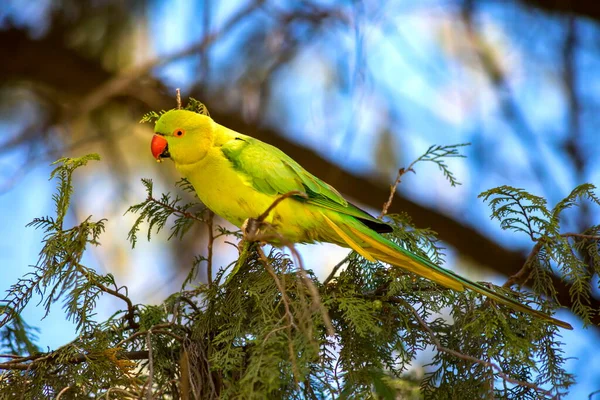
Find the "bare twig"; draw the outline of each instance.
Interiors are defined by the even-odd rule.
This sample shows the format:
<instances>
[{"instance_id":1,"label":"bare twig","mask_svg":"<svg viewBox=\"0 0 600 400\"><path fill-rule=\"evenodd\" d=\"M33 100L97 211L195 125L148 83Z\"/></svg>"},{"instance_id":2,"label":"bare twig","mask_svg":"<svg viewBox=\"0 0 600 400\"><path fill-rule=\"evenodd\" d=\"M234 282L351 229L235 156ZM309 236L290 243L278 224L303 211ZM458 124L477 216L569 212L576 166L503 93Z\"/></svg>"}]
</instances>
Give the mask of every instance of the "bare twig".
<instances>
[{"instance_id":1,"label":"bare twig","mask_svg":"<svg viewBox=\"0 0 600 400\"><path fill-rule=\"evenodd\" d=\"M407 169L403 168L400 168L394 183L390 187L390 193L388 199L384 204L381 213L378 218L380 219L384 217L388 212L390 206L391 206L397 187L401 181L403 175L410 171L414 173L415 172L412 168L416 161L413 161Z\"/></svg>"},{"instance_id":2,"label":"bare twig","mask_svg":"<svg viewBox=\"0 0 600 400\"><path fill-rule=\"evenodd\" d=\"M519 271L513 275L508 278L506 282L501 286L504 288L510 288L512 285L517 284L521 285L525 283L529 278L531 271L531 267L533 263L539 252L544 244L544 240L538 240L532 249L527 258L525 262Z\"/></svg>"},{"instance_id":3,"label":"bare twig","mask_svg":"<svg viewBox=\"0 0 600 400\"><path fill-rule=\"evenodd\" d=\"M305 285L308 289L311 295L314 310L319 310L323 319L328 336L334 336L335 332L328 311L321 302L318 290L311 279L309 278L303 265L303 262L299 253L292 243L288 242L283 242L286 246L293 254L298 266L298 271Z\"/></svg>"},{"instance_id":4,"label":"bare twig","mask_svg":"<svg viewBox=\"0 0 600 400\"><path fill-rule=\"evenodd\" d=\"M19 359L23 357L19 355L9 354L0 354L0 358L8 358Z\"/></svg>"},{"instance_id":5,"label":"bare twig","mask_svg":"<svg viewBox=\"0 0 600 400\"><path fill-rule=\"evenodd\" d=\"M399 298L398 299L405 307L409 309L414 316L421 327L426 331L437 350L449 354L465 361L471 362L496 370L499 377L508 382L517 385L527 387L542 393L550 398L554 398L551 392L544 389L532 383L515 379L505 374L501 368L497 364L483 360L474 357L443 346L433 331L425 321L421 317L414 307L412 307L406 300Z\"/></svg>"},{"instance_id":6,"label":"bare twig","mask_svg":"<svg viewBox=\"0 0 600 400\"><path fill-rule=\"evenodd\" d=\"M169 331L166 331L162 328L167 328L173 326L173 323L164 323L160 324L157 324L151 327L149 330L139 331L124 339L117 343L114 347L122 347L126 343L138 337L146 334L150 332L159 333L157 332L163 333L167 333L174 338L179 341L183 341L183 338Z\"/></svg>"},{"instance_id":7,"label":"bare twig","mask_svg":"<svg viewBox=\"0 0 600 400\"><path fill-rule=\"evenodd\" d=\"M60 399L64 393L71 389L71 386L66 386L68 387L63 388L58 394L56 397L56 400L60 400Z\"/></svg>"},{"instance_id":8,"label":"bare twig","mask_svg":"<svg viewBox=\"0 0 600 400\"><path fill-rule=\"evenodd\" d=\"M110 394L113 393L118 393L122 395L126 396L130 398L139 398L139 396L128 391L120 388L116 388L112 387L107 390L106 395L106 400L110 399ZM124 398L122 397L121 397L119 398Z\"/></svg>"},{"instance_id":9,"label":"bare twig","mask_svg":"<svg viewBox=\"0 0 600 400\"><path fill-rule=\"evenodd\" d=\"M288 198L296 196L306 199L307 197L306 193L298 191L290 191L280 196L275 200L273 202L257 219L257 221L262 222L268 217L272 210L280 204L284 200Z\"/></svg>"},{"instance_id":10,"label":"bare twig","mask_svg":"<svg viewBox=\"0 0 600 400\"><path fill-rule=\"evenodd\" d=\"M298 266L298 273L309 291L310 292L314 309L318 309L322 316L328 335L333 336L335 332L328 312L320 300L320 296L318 290L312 281L307 275L303 265L302 258L292 242L279 233L274 226L265 222L264 221L272 210L284 200L294 196L298 196L303 198L307 197L305 193L298 191L291 191L280 196L256 219L250 218L243 223L242 228L245 240L258 242L275 243L281 244L290 250Z\"/></svg>"},{"instance_id":11,"label":"bare twig","mask_svg":"<svg viewBox=\"0 0 600 400\"><path fill-rule=\"evenodd\" d=\"M593 240L600 241L600 236L596 235L583 234L577 233L565 233L560 236L562 236L568 238L573 238L588 239Z\"/></svg>"},{"instance_id":12,"label":"bare twig","mask_svg":"<svg viewBox=\"0 0 600 400\"><path fill-rule=\"evenodd\" d=\"M348 262L352 253L351 251L345 258L333 267L330 273L326 279L324 280L323 284L326 285L334 278L337 272L344 264Z\"/></svg>"},{"instance_id":13,"label":"bare twig","mask_svg":"<svg viewBox=\"0 0 600 400\"><path fill-rule=\"evenodd\" d=\"M182 105L181 96L180 88L177 88L176 91L176 100L177 110L181 110L182 109Z\"/></svg>"},{"instance_id":14,"label":"bare twig","mask_svg":"<svg viewBox=\"0 0 600 400\"><path fill-rule=\"evenodd\" d=\"M162 398L163 394L168 390L168 386L167 385L171 384L176 384L180 381L179 380L177 377L176 379L172 379L167 382L163 388L157 391L155 397L159 399Z\"/></svg>"},{"instance_id":15,"label":"bare twig","mask_svg":"<svg viewBox=\"0 0 600 400\"><path fill-rule=\"evenodd\" d=\"M592 400L592 399L595 394L599 394L600 392L600 390L598 390L591 392L588 396L588 400Z\"/></svg>"}]
</instances>

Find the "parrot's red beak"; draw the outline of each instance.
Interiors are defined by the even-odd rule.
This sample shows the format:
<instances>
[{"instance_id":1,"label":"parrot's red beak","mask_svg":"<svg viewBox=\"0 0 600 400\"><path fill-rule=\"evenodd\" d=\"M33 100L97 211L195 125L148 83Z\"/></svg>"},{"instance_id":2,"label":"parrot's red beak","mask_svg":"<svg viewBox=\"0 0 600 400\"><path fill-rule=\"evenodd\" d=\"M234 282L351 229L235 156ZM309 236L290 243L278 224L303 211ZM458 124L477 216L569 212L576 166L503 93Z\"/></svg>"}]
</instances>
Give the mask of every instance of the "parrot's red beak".
<instances>
[{"instance_id":1,"label":"parrot's red beak","mask_svg":"<svg viewBox=\"0 0 600 400\"><path fill-rule=\"evenodd\" d=\"M168 144L166 139L162 136L158 135L154 135L151 142L151 150L152 154L155 159L160 160L160 158L167 158L171 156L168 152Z\"/></svg>"}]
</instances>

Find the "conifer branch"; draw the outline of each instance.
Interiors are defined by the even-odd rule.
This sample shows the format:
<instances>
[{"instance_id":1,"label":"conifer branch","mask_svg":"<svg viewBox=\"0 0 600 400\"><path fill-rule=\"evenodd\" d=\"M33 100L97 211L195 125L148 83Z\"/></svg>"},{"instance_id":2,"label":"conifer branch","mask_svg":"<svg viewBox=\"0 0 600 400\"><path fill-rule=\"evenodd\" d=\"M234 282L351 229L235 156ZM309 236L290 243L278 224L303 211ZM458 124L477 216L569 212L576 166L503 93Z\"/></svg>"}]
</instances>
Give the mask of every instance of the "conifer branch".
<instances>
[{"instance_id":1,"label":"conifer branch","mask_svg":"<svg viewBox=\"0 0 600 400\"><path fill-rule=\"evenodd\" d=\"M538 392L542 393L550 398L555 398L552 393L532 383L515 379L505 374L501 368L497 364L487 361L465 354L459 352L455 350L445 347L436 336L434 332L412 305L403 299L399 298L398 299L405 307L409 309L419 324L427 333L432 342L438 351L446 353L463 360L484 366L495 370L499 377L510 383L530 388Z\"/></svg>"},{"instance_id":2,"label":"conifer branch","mask_svg":"<svg viewBox=\"0 0 600 400\"><path fill-rule=\"evenodd\" d=\"M249 219L241 234L216 226L209 238L207 258L197 257L195 264L206 260L212 270L212 244L217 237L230 235L242 240L237 275L222 268L215 272L214 282L185 291L187 277L180 291L169 296L162 305L134 305L110 275L101 276L79 263L86 244L97 244L102 225L88 220L67 230L50 217L37 219L33 224L49 233L42 255L61 247L67 249L51 262L40 262L31 282L54 271L63 271L54 284L73 278L74 286L58 286L50 296L53 302L65 295L70 309L86 328L73 342L49 353L34 352L19 357L22 350L10 349L0 364L0 396L20 389L53 395L76 396L155 398L163 396L215 399L221 397L264 398L274 394L284 397L352 396L356 397L400 395L402 384L415 379L403 380L404 369L426 346L435 345L434 370L421 380L421 389L425 398L451 389L470 398L492 391L516 398L562 395L574 379L566 370L556 331L544 322L517 313L505 314L503 307L489 307L475 293L443 290L430 282L379 263L370 263L355 255L345 258L346 268L329 284L338 271L334 269L323 285L306 269L296 247L266 220L280 203L297 192L278 197L257 219ZM503 187L497 190L511 205L495 203L497 215L501 221L515 217L504 225L538 233L528 267L514 275L515 282L530 276L538 285L534 292L519 299L549 310L553 306L538 295L551 288L544 279L544 271L558 263L579 292L573 294L579 313L585 314L590 271L600 265L600 225L581 232L559 233L560 210L577 205L580 198L595 199L590 186L582 186L550 211L542 202L528 194ZM180 197L152 196L152 181L144 180L148 195L145 201L129 209L139 213L131 237L141 222L149 221L149 232L167 226L169 216L175 216L171 236L183 236L191 223L202 222L213 225L212 216L190 211L197 203L180 204ZM395 229L388 237L403 248L438 263L443 255L433 231L415 228L406 215L390 215L390 224ZM105 293L123 300L128 307L99 324L90 318L96 296ZM289 250L290 256L274 248L267 255L262 243L274 243ZM57 196L57 215L64 215L66 202ZM60 193L67 193L71 183L64 174ZM446 307L451 311L452 323L438 316ZM87 381L85 388L76 382L82 375ZM189 191L189 182L181 181L181 189ZM28 280L22 291L32 288ZM424 305L418 312L414 304ZM551 392L542 388L552 384Z\"/></svg>"},{"instance_id":3,"label":"conifer branch","mask_svg":"<svg viewBox=\"0 0 600 400\"><path fill-rule=\"evenodd\" d=\"M156 204L169 211L173 214L182 216L186 218L194 220L198 222L205 223L206 221L198 216L174 206L173 205L161 200L159 200L151 196L148 196L147 201Z\"/></svg>"},{"instance_id":4,"label":"conifer branch","mask_svg":"<svg viewBox=\"0 0 600 400\"><path fill-rule=\"evenodd\" d=\"M268 259L260 247L257 247L257 251L264 264L265 268L274 281L281 294L288 323L285 327L287 332L289 357L292 367L295 384L298 386L299 382L297 378L301 376L296 361L296 353L292 338L292 328L298 329L294 321L294 317L290 309L290 301L287 295L286 289L282 284L277 275L273 270Z\"/></svg>"},{"instance_id":5,"label":"conifer branch","mask_svg":"<svg viewBox=\"0 0 600 400\"><path fill-rule=\"evenodd\" d=\"M120 289L113 290L94 279L89 273L83 265L77 263L76 269L92 284L104 292L120 299L125 302L127 306L126 319L128 323L128 329L135 329L139 328L139 324L135 321L135 307L129 297L119 292Z\"/></svg>"},{"instance_id":6,"label":"conifer branch","mask_svg":"<svg viewBox=\"0 0 600 400\"><path fill-rule=\"evenodd\" d=\"M0 370L14 370L29 371L39 368L47 362L53 363L58 360L59 357L56 352L51 352L49 353L41 353L34 356L34 358L28 357L24 357L11 362L0 363ZM120 353L120 359L125 360L144 360L148 359L148 351L126 351ZM79 354L67 360L60 361L64 364L80 364L89 361L89 354Z\"/></svg>"},{"instance_id":7,"label":"conifer branch","mask_svg":"<svg viewBox=\"0 0 600 400\"><path fill-rule=\"evenodd\" d=\"M531 269L539 252L544 244L544 240L538 240L532 249L527 258L525 262L519 271L513 275L508 278L506 282L501 286L506 289L507 289L514 285L514 284L523 285L526 283L530 276Z\"/></svg>"}]
</instances>

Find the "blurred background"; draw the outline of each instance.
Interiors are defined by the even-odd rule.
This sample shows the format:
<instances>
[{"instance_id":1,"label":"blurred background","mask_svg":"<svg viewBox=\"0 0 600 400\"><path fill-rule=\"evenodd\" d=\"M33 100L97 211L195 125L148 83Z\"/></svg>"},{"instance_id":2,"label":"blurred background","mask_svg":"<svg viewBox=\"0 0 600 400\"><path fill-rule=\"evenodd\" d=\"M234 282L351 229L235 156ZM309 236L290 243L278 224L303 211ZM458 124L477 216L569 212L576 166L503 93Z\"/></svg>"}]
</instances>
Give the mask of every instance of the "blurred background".
<instances>
[{"instance_id":1,"label":"blurred background","mask_svg":"<svg viewBox=\"0 0 600 400\"><path fill-rule=\"evenodd\" d=\"M103 245L88 252L86 262L103 273L113 273L135 302L158 303L180 286L195 256L206 251L206 226L197 226L182 240L167 241L164 232L149 243L141 240L133 251L125 238L136 216L124 212L146 197L139 178L153 178L156 192L177 191L173 184L179 178L170 161L158 165L149 153L152 125L137 123L145 112L175 107L175 88L205 103L217 122L275 145L357 203L378 215L398 170L435 144L473 143L464 151L469 158L452 160L449 164L462 186L452 188L434 165L419 165L416 174L406 174L390 212L408 211L417 226L435 229L447 247L447 266L474 279L502 283L522 266L532 244L526 236L503 231L489 218L490 210L476 197L481 191L507 183L547 198L551 207L581 182L600 183L600 25L600 6L588 1L480 0L291 1L287 0L214 1L4 0L0 7L0 290L5 290L36 263L43 233L24 226L35 217L53 213L54 182L48 180L52 160L97 151L104 160L77 171L72 224L92 214L95 219L108 218L107 231L101 239ZM576 326L573 332L564 332L565 352L578 381L569 398L581 399L600 388L600 336L596 327L586 329L566 310L557 315ZM40 347L54 349L74 337L74 326L64 320L59 304L45 320L34 300L23 315L28 323L40 328ZM303 246L304 263L322 277L348 252L332 245ZM569 214L564 228L577 232L599 222L599 212L585 205ZM228 244L218 244L215 265L224 266L237 255ZM97 319L108 316L121 304L101 303ZM562 302L569 305L569 284L556 280ZM600 310L600 295L597 290L593 302Z\"/></svg>"}]
</instances>

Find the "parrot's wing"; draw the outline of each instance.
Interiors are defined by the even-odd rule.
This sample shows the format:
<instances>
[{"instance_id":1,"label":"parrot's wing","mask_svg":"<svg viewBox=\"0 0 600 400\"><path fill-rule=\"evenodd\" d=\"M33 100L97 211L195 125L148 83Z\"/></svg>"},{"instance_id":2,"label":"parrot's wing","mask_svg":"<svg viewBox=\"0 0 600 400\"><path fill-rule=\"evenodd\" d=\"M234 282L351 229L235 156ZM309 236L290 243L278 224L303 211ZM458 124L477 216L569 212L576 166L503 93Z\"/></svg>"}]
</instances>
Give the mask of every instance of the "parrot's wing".
<instances>
[{"instance_id":1,"label":"parrot's wing","mask_svg":"<svg viewBox=\"0 0 600 400\"><path fill-rule=\"evenodd\" d=\"M221 149L226 158L230 160L234 168L244 176L246 182L259 192L271 195L281 195L293 191L299 191L305 193L309 198L303 201L355 217L377 232L392 232L391 227L357 207L347 202L337 190L308 172L291 158L277 148L253 138L244 135L240 135L234 139L222 145Z\"/></svg>"}]
</instances>

